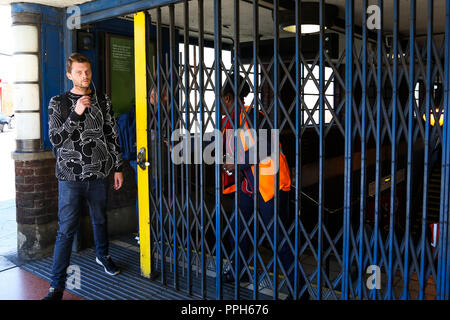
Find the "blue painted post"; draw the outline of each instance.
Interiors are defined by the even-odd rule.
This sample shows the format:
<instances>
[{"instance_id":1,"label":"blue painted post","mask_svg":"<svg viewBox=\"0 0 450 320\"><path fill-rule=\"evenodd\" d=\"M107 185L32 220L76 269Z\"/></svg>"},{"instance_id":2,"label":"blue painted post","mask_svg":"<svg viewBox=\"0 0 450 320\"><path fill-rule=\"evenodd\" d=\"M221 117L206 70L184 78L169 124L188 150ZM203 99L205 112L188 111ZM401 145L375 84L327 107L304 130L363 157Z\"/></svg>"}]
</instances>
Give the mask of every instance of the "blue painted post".
<instances>
[{"instance_id":1,"label":"blue painted post","mask_svg":"<svg viewBox=\"0 0 450 320\"><path fill-rule=\"evenodd\" d=\"M259 71L258 73L259 65L258 61L259 49L259 5L255 0L253 3L253 59L254 81L254 115L253 122L256 126L259 120ZM253 231L254 233L253 237L254 249L253 258L254 262L253 279L253 299L257 300L259 295L258 276L258 250L259 236L258 227L259 203L258 199L259 195L259 175L255 174L254 177L254 191L253 195L254 199L254 203L253 222L254 226ZM259 165L257 161L255 161L255 172L259 172ZM258 151L258 143L255 146L255 154L257 157Z\"/></svg>"},{"instance_id":2,"label":"blue painted post","mask_svg":"<svg viewBox=\"0 0 450 320\"><path fill-rule=\"evenodd\" d=\"M156 20L157 24L156 41L156 62L157 74L156 72L157 80L157 94L158 100L157 104L158 114L158 125L157 129L158 135L158 168L162 168L162 161L161 157L162 143L161 131L162 127L161 116L162 109L161 108L161 59L162 52L161 25L161 10L158 6L157 11L157 16ZM165 273L164 262L165 258L164 253L164 243L165 241L163 237L164 231L162 211L163 206L162 197L163 199L162 179L162 175L161 170L158 170L158 177L159 199L159 212L160 234L160 249L161 259L160 263L161 273L161 282L165 285Z\"/></svg>"},{"instance_id":3,"label":"blue painted post","mask_svg":"<svg viewBox=\"0 0 450 320\"><path fill-rule=\"evenodd\" d=\"M322 300L322 286L323 242L323 228L324 198L324 163L325 159L324 140L324 69L324 1L320 0L319 8L320 34L320 47L319 51L320 56L319 75L319 139L319 169L318 212L318 246L317 251L318 255L317 266L317 300Z\"/></svg>"},{"instance_id":4,"label":"blue painted post","mask_svg":"<svg viewBox=\"0 0 450 320\"><path fill-rule=\"evenodd\" d=\"M440 200L441 198L439 225L439 249L437 278L436 288L438 300L449 300L450 284L450 260L449 225L449 197L450 171L449 167L450 157L450 149L448 142L450 138L449 121L448 115L450 110L448 105L450 101L450 25L450 0L446 0L446 15L445 50L445 59L444 104L444 122L443 131L442 154L441 183L441 189Z\"/></svg>"},{"instance_id":5,"label":"blue painted post","mask_svg":"<svg viewBox=\"0 0 450 320\"><path fill-rule=\"evenodd\" d=\"M44 6L40 6L41 12L41 25L40 46L41 82L40 88L41 96L41 105L45 107L41 109L41 133L42 145L44 152L53 149L48 134L48 103L51 97L64 91L64 82L67 78L65 76L64 49L61 44L63 33L63 28L66 28L66 23L62 24L63 20L63 12L58 8ZM12 12L15 6L19 4L15 4L10 7ZM99 73L94 71L94 76Z\"/></svg>"},{"instance_id":6,"label":"blue painted post","mask_svg":"<svg viewBox=\"0 0 450 320\"><path fill-rule=\"evenodd\" d=\"M221 41L222 35L222 15L221 17L222 4L222 0L214 0L214 42L215 64L215 106L216 110L215 117L215 129L220 132L221 130L221 105L222 107L221 98L221 73L222 45ZM222 186L221 165L222 159L220 159L220 152L216 152L215 162L216 161L215 169L216 187L215 185L216 206L215 210L216 218L216 299L218 300L222 299L223 295L221 276L222 274L222 268L221 237L222 233L221 220L221 190ZM219 139L215 138L216 150L221 150L222 145L219 145Z\"/></svg>"},{"instance_id":7,"label":"blue painted post","mask_svg":"<svg viewBox=\"0 0 450 320\"><path fill-rule=\"evenodd\" d=\"M177 56L178 48L176 48L175 36L174 15L174 6L172 3L169 7L169 17L170 23L169 27L170 31L170 94L171 116L171 127L173 131L175 127L174 117L175 109L175 91L174 89L176 81L176 76L175 74L177 66L175 64L175 60ZM173 255L175 264L174 271L174 286L177 291L179 289L177 268L178 264L177 253L178 255L177 246L177 232L176 213L176 209L175 178L175 169L173 161L171 161L172 184L171 189L173 202L172 207L173 242ZM174 142L171 138L171 148L174 149Z\"/></svg>"},{"instance_id":8,"label":"blue painted post","mask_svg":"<svg viewBox=\"0 0 450 320\"><path fill-rule=\"evenodd\" d=\"M415 52L416 30L416 0L411 0L410 5L410 37L409 66L409 102L407 143L408 141L407 168L407 180L406 211L405 238L404 263L404 270L408 270L408 272L404 275L403 282L404 289L402 295L402 299L409 299L410 295L409 294L409 264L411 228L411 213L413 165L412 161L413 157L413 133L414 129L413 120L414 122L413 115L415 107Z\"/></svg>"},{"instance_id":9,"label":"blue painted post","mask_svg":"<svg viewBox=\"0 0 450 320\"><path fill-rule=\"evenodd\" d=\"M365 223L366 201L366 156L366 144L367 136L366 113L367 105L366 106L367 93L367 28L363 25L367 20L367 0L362 0L362 26L363 24L362 33L362 79L361 118L362 125L361 130L361 157L360 202L359 240L358 257L358 281L357 294L362 301L364 292L363 287L363 280L362 275L364 272L364 238L365 232L364 227Z\"/></svg>"},{"instance_id":10,"label":"blue painted post","mask_svg":"<svg viewBox=\"0 0 450 320\"><path fill-rule=\"evenodd\" d=\"M398 88L398 50L399 6L398 0L394 0L393 9L394 18L393 31L393 82L392 86L393 90L392 115L391 142L391 179L390 202L390 221L389 244L388 273L388 286L386 292L388 301L393 299L393 277L394 249L393 244L395 232L394 226L395 204L396 174L396 160L397 155L396 151L397 145L397 122Z\"/></svg>"},{"instance_id":11,"label":"blue painted post","mask_svg":"<svg viewBox=\"0 0 450 320\"><path fill-rule=\"evenodd\" d=\"M445 237L443 237L443 251L447 251L445 256L443 258L444 264L446 260L446 268L444 269L443 276L443 296L444 300L449 300L450 292L450 250L449 235L450 231L449 216L449 211L447 210L443 226L447 226L447 230L443 231L446 232Z\"/></svg>"},{"instance_id":12,"label":"blue painted post","mask_svg":"<svg viewBox=\"0 0 450 320\"><path fill-rule=\"evenodd\" d=\"M72 52L73 52L74 48L74 30L72 30L68 29L66 23L68 16L66 12L63 12L62 15L63 37L64 35L64 64L65 66L65 62ZM65 91L69 91L72 87L71 85L71 81L66 77L64 77L64 89Z\"/></svg>"},{"instance_id":13,"label":"blue painted post","mask_svg":"<svg viewBox=\"0 0 450 320\"><path fill-rule=\"evenodd\" d=\"M199 67L198 72L199 78L199 97L200 95L199 105L200 127L201 137L203 137L205 129L204 128L204 91L205 93L204 84L204 0L198 0L199 40ZM201 295L204 300L206 297L206 265L205 240L205 229L204 206L203 207L204 199L204 166L203 161L201 161L200 170L200 204L201 226L201 268L202 272L201 287ZM203 159L201 154L200 157Z\"/></svg>"},{"instance_id":14,"label":"blue painted post","mask_svg":"<svg viewBox=\"0 0 450 320\"><path fill-rule=\"evenodd\" d=\"M346 96L345 127L345 161L344 184L344 210L343 259L342 298L340 299L349 300L349 287L350 231L351 199L352 162L352 130L353 96L353 5L354 7L353 0L346 0L345 4L346 36L346 70L345 74L346 78L346 86L345 90Z\"/></svg>"},{"instance_id":15,"label":"blue painted post","mask_svg":"<svg viewBox=\"0 0 450 320\"><path fill-rule=\"evenodd\" d=\"M301 29L301 0L296 0L295 5L295 16L296 30L297 30L295 38L296 80L296 125L296 161L295 166L296 170L295 187L295 252L294 262L295 264L294 271L294 277L295 281L294 286L294 296L296 300L299 296L299 292L302 288L299 287L299 265L299 253L300 241L299 218L300 210L299 201L301 181L301 160L300 156L301 144L301 121L302 117L301 108L301 101L302 97L300 92L302 77L302 66L300 57Z\"/></svg>"},{"instance_id":16,"label":"blue painted post","mask_svg":"<svg viewBox=\"0 0 450 320\"><path fill-rule=\"evenodd\" d=\"M239 243L240 235L239 231L240 227L239 202L239 181L238 156L236 150L235 150L234 155L235 174L234 174L236 190L234 193L234 217L235 215L234 224L234 243L235 247L234 254L234 262L235 280L234 285L235 295L235 299L239 301L240 291L240 271L239 262L240 258L239 251ZM234 80L233 78L234 86L234 127L236 131L240 127L240 114L241 104L239 90L239 64L238 60L239 56L239 2L238 0L234 0L234 40L233 38L234 46ZM233 136L235 149L239 138L235 133ZM245 118L244 121L248 121Z\"/></svg>"},{"instance_id":17,"label":"blue painted post","mask_svg":"<svg viewBox=\"0 0 450 320\"><path fill-rule=\"evenodd\" d=\"M274 118L273 125L274 131L278 129L279 90L279 54L278 56L279 48L279 0L274 0L274 8L273 12L274 18L274 23L273 27L274 33ZM274 182L274 221L273 228L274 226L273 249L274 254L273 267L273 299L278 300L278 235L279 203L278 199L279 191L279 173L276 171ZM279 150L278 139L271 142L275 147L275 168L279 168Z\"/></svg>"},{"instance_id":18,"label":"blue painted post","mask_svg":"<svg viewBox=\"0 0 450 320\"><path fill-rule=\"evenodd\" d=\"M446 171L443 179L445 186L444 195L441 194L441 199L444 199L444 205L441 211L440 224L442 226L442 235L440 241L441 255L438 257L442 260L440 264L442 274L440 288L441 286L440 295L443 300L450 300L450 222L450 209L449 211L450 194L449 190L450 186L450 148L448 144L450 140L450 127L449 115L450 109L448 105L450 102L450 97L446 94L447 103L445 105L445 122L446 127L445 131L445 138L444 142L446 147L445 160L441 162L445 164ZM446 7L446 57L445 55L446 69L447 88L450 93L450 1L447 0Z\"/></svg>"},{"instance_id":19,"label":"blue painted post","mask_svg":"<svg viewBox=\"0 0 450 320\"><path fill-rule=\"evenodd\" d=\"M189 105L190 99L190 72L189 49L189 0L184 0L184 73L184 91L185 127L185 133L189 138L190 134L190 109ZM185 206L186 220L186 241L187 253L186 251L187 259L187 293L192 294L191 264L191 239L190 235L191 231L190 218L190 169L189 160L191 155L188 153L185 158L186 200ZM186 143L185 150L190 150L189 146L190 140L185 138Z\"/></svg>"},{"instance_id":20,"label":"blue painted post","mask_svg":"<svg viewBox=\"0 0 450 320\"><path fill-rule=\"evenodd\" d=\"M373 264L377 266L378 260L379 222L380 204L380 191L381 169L382 160L381 159L381 132L382 116L381 112L382 102L382 88L383 70L382 65L383 33L383 14L380 17L380 28L377 32L377 76L376 80L377 86L377 108L376 115L377 113L376 132L376 166L375 189L375 203L374 216L373 251ZM375 300L378 294L377 289L373 288L371 292L371 298ZM383 0L379 0L378 5L383 13Z\"/></svg>"},{"instance_id":21,"label":"blue painted post","mask_svg":"<svg viewBox=\"0 0 450 320\"><path fill-rule=\"evenodd\" d=\"M419 284L420 284L419 297L419 301L424 299L425 281L426 245L427 247L426 241L427 239L426 234L427 222L428 200L428 189L430 169L429 166L429 153L430 123L430 110L435 107L432 104L432 92L433 88L432 79L432 58L433 54L432 50L433 32L433 0L429 0L428 5L427 53L426 80L426 93L425 112L427 121L425 121L424 154L424 170L423 193L422 223L420 245L421 250L420 259Z\"/></svg>"}]
</instances>

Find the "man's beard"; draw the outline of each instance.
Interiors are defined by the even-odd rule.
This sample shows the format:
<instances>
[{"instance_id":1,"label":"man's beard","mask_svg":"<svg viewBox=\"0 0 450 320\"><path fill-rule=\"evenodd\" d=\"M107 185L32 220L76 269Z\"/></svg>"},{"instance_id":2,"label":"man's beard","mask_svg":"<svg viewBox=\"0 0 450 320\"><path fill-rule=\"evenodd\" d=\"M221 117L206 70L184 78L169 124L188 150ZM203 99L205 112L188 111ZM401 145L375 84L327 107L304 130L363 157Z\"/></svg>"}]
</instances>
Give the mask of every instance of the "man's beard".
<instances>
[{"instance_id":1,"label":"man's beard","mask_svg":"<svg viewBox=\"0 0 450 320\"><path fill-rule=\"evenodd\" d=\"M90 87L90 85L91 81L88 81L86 82L81 81L76 85L80 88L86 89Z\"/></svg>"}]
</instances>

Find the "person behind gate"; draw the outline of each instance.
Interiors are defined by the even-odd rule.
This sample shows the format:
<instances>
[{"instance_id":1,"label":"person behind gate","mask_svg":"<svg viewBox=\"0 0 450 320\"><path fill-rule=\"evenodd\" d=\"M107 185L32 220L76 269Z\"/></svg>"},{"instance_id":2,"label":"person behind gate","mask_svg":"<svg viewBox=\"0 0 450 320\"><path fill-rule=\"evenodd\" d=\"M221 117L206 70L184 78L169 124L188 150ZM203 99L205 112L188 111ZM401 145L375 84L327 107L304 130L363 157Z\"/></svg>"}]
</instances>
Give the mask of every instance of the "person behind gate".
<instances>
[{"instance_id":1,"label":"person behind gate","mask_svg":"<svg viewBox=\"0 0 450 320\"><path fill-rule=\"evenodd\" d=\"M123 183L122 164L121 152L118 141L118 133L110 98L91 89L92 76L91 63L87 57L78 53L72 53L66 61L66 75L73 83L73 88L68 92L52 97L49 104L49 136L56 159L56 166L55 171L58 182L59 193L58 198L58 221L59 227L55 244L50 288L44 300L62 300L67 275L66 270L69 266L73 240L79 224L81 212L81 199L85 199L88 205L93 227L97 263L102 266L108 275L117 275L120 271L109 256L108 247L107 219L106 214L108 187L108 175L114 170L114 190L120 189Z\"/></svg>"},{"instance_id":2,"label":"person behind gate","mask_svg":"<svg viewBox=\"0 0 450 320\"><path fill-rule=\"evenodd\" d=\"M119 116L117 122L119 133L119 141L122 148L122 158L128 161L135 174L135 179L137 188L136 199L137 234L135 238L138 245L140 244L139 231L139 203L138 194L139 190L138 183L137 154L136 117L136 106L134 102L130 110L130 111ZM155 87L151 89L150 98L150 103L153 108L157 107L158 99L158 95ZM156 139L156 134L154 129L150 129L151 127L149 117L147 126L150 131L150 136L149 134L153 146ZM162 106L167 108L167 101L168 91L164 89L161 100ZM152 173L152 192L156 192L156 180ZM152 154L149 149L149 154L152 155ZM151 170L155 170L153 166ZM167 140L164 141L167 145ZM151 164L154 166L155 162Z\"/></svg>"},{"instance_id":3,"label":"person behind gate","mask_svg":"<svg viewBox=\"0 0 450 320\"><path fill-rule=\"evenodd\" d=\"M260 111L259 120L256 126L253 125L254 107L244 106L244 98L250 93L250 85L239 75L237 88L241 88L239 98L245 111L241 110L239 114L238 125L240 130L236 133L239 147L234 149L234 134L229 134L234 122L234 118L238 113L234 110L240 110L239 106L234 106L235 96L233 88L234 80L234 73L230 77L233 81L226 80L221 93L224 105L231 117L231 122L228 117L222 118L224 153L227 160L223 165L222 182L222 194L233 194L236 190L234 172L236 164L230 163L233 153L237 151L238 165L242 178L238 189L239 195L239 209L242 213L242 219L239 224L239 238L245 231L245 236L240 240L239 247L241 252L239 262L239 270L242 271L244 265L242 260L248 261L250 254L250 239L245 230L243 223L249 226L254 210L254 186L255 165L251 163L251 154L258 138L266 139L262 145L267 146L269 157L257 160L259 169L259 185L257 196L259 207L259 213L268 231L272 244L274 232L273 224L274 211L275 177L278 169L279 183L279 194L278 199L280 220L284 222L287 228L287 218L289 210L289 194L291 182L287 160L280 147L279 164L275 169L275 157L271 154L273 139L268 123L262 127L268 131L265 138L256 133L261 127L261 121L264 117L264 113ZM294 260L294 256L286 242L279 250L280 261L292 285L294 284L294 271L288 272ZM235 278L231 269L223 273L225 283L233 282ZM234 229L235 219L238 214L236 207L231 223L232 229ZM248 273L244 272L243 278L236 277L241 281L249 281ZM231 247L235 247L234 238L231 233L229 238ZM282 239L280 235L277 242L279 246ZM231 264L235 266L233 254Z\"/></svg>"}]
</instances>

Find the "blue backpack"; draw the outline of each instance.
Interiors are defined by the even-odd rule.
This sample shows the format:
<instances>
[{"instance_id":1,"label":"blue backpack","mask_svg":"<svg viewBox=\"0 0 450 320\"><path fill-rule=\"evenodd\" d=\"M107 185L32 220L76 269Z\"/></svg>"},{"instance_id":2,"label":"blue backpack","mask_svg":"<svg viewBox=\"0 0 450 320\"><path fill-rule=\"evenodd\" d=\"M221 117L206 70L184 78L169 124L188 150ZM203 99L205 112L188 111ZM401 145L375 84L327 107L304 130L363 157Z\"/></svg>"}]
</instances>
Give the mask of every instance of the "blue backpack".
<instances>
[{"instance_id":1,"label":"blue backpack","mask_svg":"<svg viewBox=\"0 0 450 320\"><path fill-rule=\"evenodd\" d=\"M117 122L119 137L119 141L122 153L122 158L126 160L137 160L136 145L136 126L135 107L133 106L129 112L123 114L118 117Z\"/></svg>"}]
</instances>

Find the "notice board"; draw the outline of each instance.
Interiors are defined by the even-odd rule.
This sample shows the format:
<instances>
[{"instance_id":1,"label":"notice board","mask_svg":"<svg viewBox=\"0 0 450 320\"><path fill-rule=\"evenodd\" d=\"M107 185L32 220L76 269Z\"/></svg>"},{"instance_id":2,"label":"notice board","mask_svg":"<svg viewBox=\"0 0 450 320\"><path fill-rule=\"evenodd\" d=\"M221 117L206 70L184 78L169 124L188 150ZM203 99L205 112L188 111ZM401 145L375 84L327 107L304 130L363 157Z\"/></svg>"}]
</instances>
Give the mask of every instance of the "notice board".
<instances>
[{"instance_id":1,"label":"notice board","mask_svg":"<svg viewBox=\"0 0 450 320\"><path fill-rule=\"evenodd\" d=\"M134 63L134 41L132 37L108 34L106 38L106 51L107 55L106 64L106 74L107 92L111 99L115 116L118 117L120 114L128 112L135 103L135 86Z\"/></svg>"}]
</instances>

